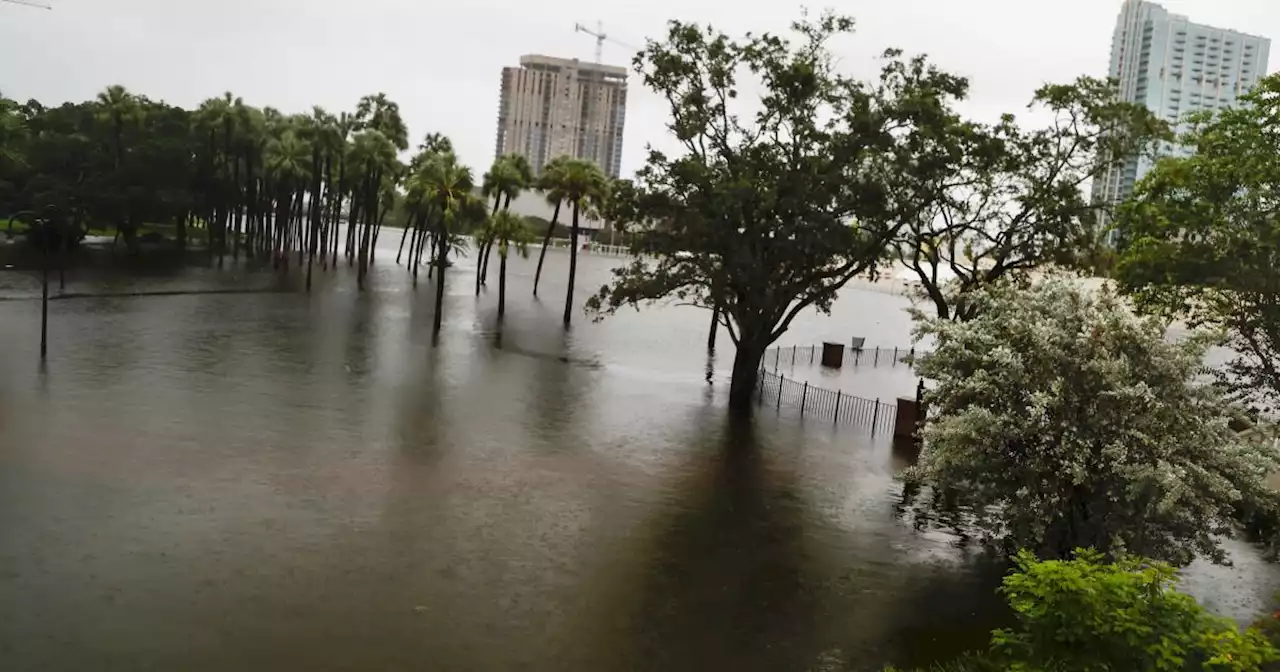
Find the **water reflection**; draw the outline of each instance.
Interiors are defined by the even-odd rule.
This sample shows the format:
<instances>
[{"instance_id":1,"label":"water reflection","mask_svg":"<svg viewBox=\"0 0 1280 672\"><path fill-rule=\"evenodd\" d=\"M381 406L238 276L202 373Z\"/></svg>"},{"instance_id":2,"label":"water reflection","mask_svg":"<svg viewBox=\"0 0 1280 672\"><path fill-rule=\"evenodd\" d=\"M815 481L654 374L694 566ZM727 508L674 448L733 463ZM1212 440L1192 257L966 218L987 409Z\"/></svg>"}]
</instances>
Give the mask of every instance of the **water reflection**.
<instances>
[{"instance_id":1,"label":"water reflection","mask_svg":"<svg viewBox=\"0 0 1280 672\"><path fill-rule=\"evenodd\" d=\"M491 296L473 297L470 270L462 263L447 289L445 331L433 346L430 332L434 292L424 273L415 291L399 266L379 260L362 294L347 270L319 273L312 292L66 300L53 303L54 348L45 374L35 365L38 327L29 301L0 302L0 484L0 663L7 669L352 669L741 670L876 669L884 661L918 662L978 643L1001 612L991 590L1000 573L957 551L948 536L917 533L897 517L895 474L915 457L909 449L855 430L765 413L749 424L731 423L724 410L726 361L705 356L705 315L672 308L561 330L559 300L527 301L532 263L512 263L506 322L496 329ZM173 287L222 286L199 268L162 279ZM581 262L583 288L602 282L607 265L597 258ZM549 254L545 296L557 297L563 259ZM95 290L85 271L74 274L78 289ZM126 278L102 284L130 290Z\"/></svg>"}]
</instances>

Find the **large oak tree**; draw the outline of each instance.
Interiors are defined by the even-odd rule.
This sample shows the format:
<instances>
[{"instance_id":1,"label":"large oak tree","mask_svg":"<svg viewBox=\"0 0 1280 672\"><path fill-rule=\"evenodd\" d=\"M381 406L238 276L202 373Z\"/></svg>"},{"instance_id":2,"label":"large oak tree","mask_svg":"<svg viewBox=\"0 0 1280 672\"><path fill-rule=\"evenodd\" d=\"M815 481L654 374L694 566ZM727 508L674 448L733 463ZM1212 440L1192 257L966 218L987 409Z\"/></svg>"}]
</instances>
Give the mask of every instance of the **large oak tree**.
<instances>
[{"instance_id":1,"label":"large oak tree","mask_svg":"<svg viewBox=\"0 0 1280 672\"><path fill-rule=\"evenodd\" d=\"M634 63L645 84L669 104L669 127L681 146L676 156L652 149L630 192L639 226L631 242L636 258L593 298L588 307L605 313L651 301L674 299L718 312L736 347L729 406L737 411L748 408L763 353L806 308L828 311L839 289L856 276L874 271L900 226L925 207L938 176L954 173L946 135L953 117L949 104L967 93L967 81L934 68L922 58L903 60L898 52L889 52L878 81L866 82L839 73L828 46L832 39L853 29L852 19L828 15L795 23L790 36L762 34L735 39L712 28L674 21L663 41L651 41Z\"/></svg>"}]
</instances>

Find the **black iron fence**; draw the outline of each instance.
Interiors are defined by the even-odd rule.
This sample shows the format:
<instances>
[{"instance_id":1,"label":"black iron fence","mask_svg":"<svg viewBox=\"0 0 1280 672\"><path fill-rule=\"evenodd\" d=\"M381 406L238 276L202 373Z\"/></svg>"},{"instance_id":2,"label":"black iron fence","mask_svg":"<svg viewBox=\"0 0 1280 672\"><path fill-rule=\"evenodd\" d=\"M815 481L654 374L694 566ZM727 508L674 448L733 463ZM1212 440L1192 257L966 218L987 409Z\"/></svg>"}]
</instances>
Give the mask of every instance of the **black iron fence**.
<instances>
[{"instance_id":1,"label":"black iron fence","mask_svg":"<svg viewBox=\"0 0 1280 672\"><path fill-rule=\"evenodd\" d=\"M909 362L916 353L915 347L862 347L852 348L847 346L843 359L844 363L853 365L890 366ZM766 351L762 364L775 370L782 366L793 366L799 364L817 364L821 362L823 348L821 344L805 346L777 346Z\"/></svg>"},{"instance_id":2,"label":"black iron fence","mask_svg":"<svg viewBox=\"0 0 1280 672\"><path fill-rule=\"evenodd\" d=\"M830 420L834 423L869 427L872 435L893 430L896 421L897 405L850 395L838 390L831 390L815 386L809 383L786 379L784 375L769 371L762 367L759 373L757 396L760 405L766 407L771 405L780 411L785 407L789 409L798 409L800 415Z\"/></svg>"}]
</instances>

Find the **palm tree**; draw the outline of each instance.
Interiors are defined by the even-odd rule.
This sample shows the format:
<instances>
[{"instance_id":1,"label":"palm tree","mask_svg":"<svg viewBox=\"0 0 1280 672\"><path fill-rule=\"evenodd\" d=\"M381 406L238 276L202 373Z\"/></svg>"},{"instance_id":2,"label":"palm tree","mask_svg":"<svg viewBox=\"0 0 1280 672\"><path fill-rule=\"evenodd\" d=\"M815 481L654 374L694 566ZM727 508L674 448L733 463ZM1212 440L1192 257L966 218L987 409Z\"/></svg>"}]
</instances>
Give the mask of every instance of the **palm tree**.
<instances>
[{"instance_id":1,"label":"palm tree","mask_svg":"<svg viewBox=\"0 0 1280 672\"><path fill-rule=\"evenodd\" d=\"M112 133L114 149L114 167L119 179L123 161L123 137L125 125L140 118L140 107L136 96L130 93L122 85L112 85L97 95L96 100L98 107L95 115L98 120L110 125ZM126 211L117 219L115 236L112 243L113 249L120 236L124 221L130 219Z\"/></svg>"},{"instance_id":2,"label":"palm tree","mask_svg":"<svg viewBox=\"0 0 1280 672\"><path fill-rule=\"evenodd\" d=\"M99 107L97 114L98 119L111 125L114 144L115 167L119 169L122 162L123 150L123 133L125 124L136 118L139 112L138 99L121 85L112 85L97 95L96 100Z\"/></svg>"},{"instance_id":3,"label":"palm tree","mask_svg":"<svg viewBox=\"0 0 1280 672\"><path fill-rule=\"evenodd\" d=\"M506 276L508 253L512 247L524 258L528 258L528 246L531 241L530 233L521 218L505 210L494 214L488 219L487 234L491 245L497 245L500 258L498 316L501 320L505 313L505 298Z\"/></svg>"},{"instance_id":4,"label":"palm tree","mask_svg":"<svg viewBox=\"0 0 1280 672\"><path fill-rule=\"evenodd\" d=\"M608 188L608 179L594 162L576 159L572 159L565 162L559 171L558 183L566 201L572 206L571 255L569 275L563 322L566 327L570 325L572 312L576 274L576 265L578 249L580 212L585 208L591 208L599 204L606 195Z\"/></svg>"},{"instance_id":5,"label":"palm tree","mask_svg":"<svg viewBox=\"0 0 1280 672\"><path fill-rule=\"evenodd\" d=\"M437 279L435 312L433 322L433 333L438 334L441 328L447 258L450 247L450 225L466 205L474 185L471 169L460 164L453 153L441 153L422 166L420 180L426 196L433 206L437 214L435 267L439 274Z\"/></svg>"},{"instance_id":6,"label":"palm tree","mask_svg":"<svg viewBox=\"0 0 1280 672\"><path fill-rule=\"evenodd\" d=\"M490 215L496 214L505 198L509 208L510 199L521 191L523 178L515 164L511 161L509 156L503 156L495 160L490 169L483 177L482 192L485 197L494 199ZM484 262L491 243L489 239L477 240L477 269L475 284L475 295L479 295L481 286L485 281Z\"/></svg>"},{"instance_id":7,"label":"palm tree","mask_svg":"<svg viewBox=\"0 0 1280 672\"><path fill-rule=\"evenodd\" d=\"M364 221L360 233L358 256L358 284L361 289L368 269L373 230L379 220L379 203L384 193L383 179L397 172L396 147L382 132L375 129L361 131L355 138L352 153L353 164L360 170L361 180L353 200L352 217L349 226L357 226L355 214L357 204Z\"/></svg>"},{"instance_id":8,"label":"palm tree","mask_svg":"<svg viewBox=\"0 0 1280 672\"><path fill-rule=\"evenodd\" d=\"M360 128L376 130L382 133L398 151L403 151L409 148L407 128L400 114L398 104L390 100L385 93L379 93L374 95L366 96L359 101L355 117Z\"/></svg>"},{"instance_id":9,"label":"palm tree","mask_svg":"<svg viewBox=\"0 0 1280 672\"><path fill-rule=\"evenodd\" d=\"M520 193L532 186L533 182L533 170L526 157L519 154L508 154L504 158L509 170L518 178L503 190L504 201L503 206L504 211L509 210L512 198L518 197ZM487 275L489 260L492 249L492 241L485 250L480 266L481 284L487 284Z\"/></svg>"},{"instance_id":10,"label":"palm tree","mask_svg":"<svg viewBox=\"0 0 1280 672\"><path fill-rule=\"evenodd\" d=\"M337 120L320 106L314 106L311 117L307 118L302 127L304 136L311 145L312 153L310 192L307 216L307 236L306 251L308 256L306 282L307 291L311 290L312 278L312 269L318 250L323 218L323 208L322 191L333 153L342 149L336 126Z\"/></svg>"},{"instance_id":11,"label":"palm tree","mask_svg":"<svg viewBox=\"0 0 1280 672\"><path fill-rule=\"evenodd\" d=\"M236 167L235 173L238 201L236 205L235 218L232 228L232 244L233 262L238 261L240 248L243 241L245 229L252 226L256 209L257 187L254 171L255 164L260 164L261 153L265 145L263 116L260 110L244 104L241 99L236 98L233 113L237 130L234 147L230 160L234 162ZM243 180L240 175L240 167L243 166ZM246 256L250 254L246 247Z\"/></svg>"},{"instance_id":12,"label":"palm tree","mask_svg":"<svg viewBox=\"0 0 1280 672\"><path fill-rule=\"evenodd\" d=\"M275 190L276 202L274 259L278 262L287 260L294 216L295 204L301 197L310 174L312 150L310 144L303 140L293 128L284 127L279 136L269 141L264 156L264 169Z\"/></svg>"},{"instance_id":13,"label":"palm tree","mask_svg":"<svg viewBox=\"0 0 1280 672\"><path fill-rule=\"evenodd\" d=\"M535 275L533 295L536 296L547 248L555 229L564 199L564 193L559 184L560 176L564 163L571 159L566 156L561 156L553 159L544 167L534 187L543 192L545 200L554 207L553 216L544 235Z\"/></svg>"}]
</instances>

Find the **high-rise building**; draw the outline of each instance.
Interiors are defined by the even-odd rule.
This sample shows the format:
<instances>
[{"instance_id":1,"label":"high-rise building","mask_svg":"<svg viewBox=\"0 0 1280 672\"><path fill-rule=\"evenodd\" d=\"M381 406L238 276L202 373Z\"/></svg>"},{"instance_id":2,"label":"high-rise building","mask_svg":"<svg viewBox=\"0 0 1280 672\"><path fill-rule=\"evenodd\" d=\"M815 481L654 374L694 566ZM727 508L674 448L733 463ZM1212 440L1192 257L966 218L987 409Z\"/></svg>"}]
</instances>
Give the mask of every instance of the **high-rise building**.
<instances>
[{"instance_id":1,"label":"high-rise building","mask_svg":"<svg viewBox=\"0 0 1280 672\"><path fill-rule=\"evenodd\" d=\"M627 70L622 67L535 55L521 56L520 67L503 68L495 155L520 154L525 156L537 172L552 158L564 155L596 162L608 176L617 177L620 173L627 87Z\"/></svg>"},{"instance_id":2,"label":"high-rise building","mask_svg":"<svg viewBox=\"0 0 1280 672\"><path fill-rule=\"evenodd\" d=\"M1113 35L1109 76L1118 81L1121 99L1143 104L1157 116L1172 123L1179 134L1187 129L1183 119L1190 113L1230 107L1266 74L1270 42L1265 38L1191 22L1188 17L1170 13L1161 5L1143 0L1125 0ZM1093 183L1093 194L1105 202L1119 202L1130 194L1135 184L1153 165L1153 158L1134 156L1119 169L1110 170ZM1190 149L1174 144L1161 147L1162 155L1186 155Z\"/></svg>"}]
</instances>

